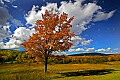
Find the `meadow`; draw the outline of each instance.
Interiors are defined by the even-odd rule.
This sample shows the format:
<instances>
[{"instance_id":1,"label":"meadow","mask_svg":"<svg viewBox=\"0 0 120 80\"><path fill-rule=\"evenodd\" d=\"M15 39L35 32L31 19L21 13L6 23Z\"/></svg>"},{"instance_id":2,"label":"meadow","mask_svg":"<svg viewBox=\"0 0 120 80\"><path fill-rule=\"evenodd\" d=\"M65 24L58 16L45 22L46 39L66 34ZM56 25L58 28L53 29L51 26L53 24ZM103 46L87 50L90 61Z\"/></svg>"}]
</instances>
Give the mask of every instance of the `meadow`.
<instances>
[{"instance_id":1,"label":"meadow","mask_svg":"<svg viewBox=\"0 0 120 80\"><path fill-rule=\"evenodd\" d=\"M112 62L106 62L99 64L90 64L86 63L80 64L48 64L48 71L45 75L44 72L44 67L43 63L39 62L38 64L34 63L31 63L30 67L28 64L29 63L15 64L1 64L0 67L0 80L120 80L120 61L114 61Z\"/></svg>"},{"instance_id":2,"label":"meadow","mask_svg":"<svg viewBox=\"0 0 120 80\"><path fill-rule=\"evenodd\" d=\"M120 80L120 54L109 55L105 56L68 56L59 56L51 55L48 62L48 70L46 74L44 72L44 66L43 59L42 59L38 62L36 62L32 56L25 54L25 52L21 52L13 50L0 50L0 80Z\"/></svg>"}]
</instances>

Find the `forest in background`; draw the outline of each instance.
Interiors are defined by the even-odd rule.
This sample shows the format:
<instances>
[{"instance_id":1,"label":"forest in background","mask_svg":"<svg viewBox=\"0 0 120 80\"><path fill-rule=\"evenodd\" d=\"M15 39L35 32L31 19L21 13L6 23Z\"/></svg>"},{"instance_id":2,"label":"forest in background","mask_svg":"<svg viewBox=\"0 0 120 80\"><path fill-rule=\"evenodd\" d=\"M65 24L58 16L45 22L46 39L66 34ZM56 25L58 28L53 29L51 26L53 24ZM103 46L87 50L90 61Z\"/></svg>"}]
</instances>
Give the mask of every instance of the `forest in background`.
<instances>
[{"instance_id":1,"label":"forest in background","mask_svg":"<svg viewBox=\"0 0 120 80\"><path fill-rule=\"evenodd\" d=\"M96 63L94 64L100 63L114 61L120 61L120 54L114 54L104 55L102 54L101 56L99 52L98 54L99 54L98 56L97 54L96 52L94 56L93 54L95 53L91 53L93 55L87 55L90 53L85 53L83 56L83 54L79 55L70 55L72 56L66 55L67 56L63 55L62 56L58 55L52 55L49 57L48 64L75 64L90 63ZM15 50L0 50L0 64L6 64L21 63L31 63L44 62L44 59L40 58L39 60L32 56L28 54L26 54L26 52L19 51Z\"/></svg>"}]
</instances>

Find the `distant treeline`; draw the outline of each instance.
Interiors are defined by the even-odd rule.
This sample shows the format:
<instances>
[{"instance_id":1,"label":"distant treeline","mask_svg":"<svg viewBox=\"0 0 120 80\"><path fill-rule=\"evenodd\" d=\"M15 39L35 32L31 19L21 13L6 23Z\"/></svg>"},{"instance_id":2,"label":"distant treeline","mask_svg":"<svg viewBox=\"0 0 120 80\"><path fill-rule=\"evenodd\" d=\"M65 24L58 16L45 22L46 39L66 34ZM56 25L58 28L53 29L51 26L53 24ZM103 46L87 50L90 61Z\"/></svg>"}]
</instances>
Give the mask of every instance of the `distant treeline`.
<instances>
[{"instance_id":1,"label":"distant treeline","mask_svg":"<svg viewBox=\"0 0 120 80\"><path fill-rule=\"evenodd\" d=\"M30 57L32 56L25 54L25 52L22 52L15 50L0 50L0 63L19 63L26 62L24 60L32 58Z\"/></svg>"},{"instance_id":2,"label":"distant treeline","mask_svg":"<svg viewBox=\"0 0 120 80\"><path fill-rule=\"evenodd\" d=\"M120 54L114 54L115 55L100 56L102 55L90 56L63 56L55 55L51 55L51 57L49 57L48 64L75 64L90 63L97 63L95 64L100 63L112 61L120 61ZM36 61L34 57L25 53L26 52L22 52L15 50L0 50L0 64L9 63L26 63L37 62L38 60ZM39 62L43 62L43 59L39 59Z\"/></svg>"},{"instance_id":3,"label":"distant treeline","mask_svg":"<svg viewBox=\"0 0 120 80\"><path fill-rule=\"evenodd\" d=\"M114 61L120 61L120 54L118 54L114 55L102 56L66 56L63 58L59 56L54 57L49 59L49 63L51 64L55 64L53 63L58 64L69 64L67 63L76 64L89 63L96 63L94 64L100 63ZM57 57L58 57L58 58L57 59Z\"/></svg>"}]
</instances>

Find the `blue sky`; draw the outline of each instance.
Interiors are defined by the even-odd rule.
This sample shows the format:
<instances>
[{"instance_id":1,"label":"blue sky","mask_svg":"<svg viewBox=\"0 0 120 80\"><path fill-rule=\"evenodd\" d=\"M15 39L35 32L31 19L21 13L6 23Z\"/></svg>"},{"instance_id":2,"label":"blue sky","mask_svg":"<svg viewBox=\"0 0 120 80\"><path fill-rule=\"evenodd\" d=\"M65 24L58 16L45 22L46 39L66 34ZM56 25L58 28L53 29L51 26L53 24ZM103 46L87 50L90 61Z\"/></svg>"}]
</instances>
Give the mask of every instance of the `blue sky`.
<instances>
[{"instance_id":1,"label":"blue sky","mask_svg":"<svg viewBox=\"0 0 120 80\"><path fill-rule=\"evenodd\" d=\"M73 53L92 52L115 53L120 53L120 6L120 0L69 0L71 1L67 0L0 0L0 49L24 49L19 45L25 40L27 41L30 35L31 37L32 33L35 33L35 28L34 30L36 20L41 19L41 13L45 13L44 12L46 9L51 10L49 9L54 8L60 12L60 13L65 12L71 17L74 16L75 18L73 22L72 21L73 28L72 26L71 31L75 33L76 35L73 39L72 37L73 45L73 46L66 52L70 54Z\"/></svg>"}]
</instances>

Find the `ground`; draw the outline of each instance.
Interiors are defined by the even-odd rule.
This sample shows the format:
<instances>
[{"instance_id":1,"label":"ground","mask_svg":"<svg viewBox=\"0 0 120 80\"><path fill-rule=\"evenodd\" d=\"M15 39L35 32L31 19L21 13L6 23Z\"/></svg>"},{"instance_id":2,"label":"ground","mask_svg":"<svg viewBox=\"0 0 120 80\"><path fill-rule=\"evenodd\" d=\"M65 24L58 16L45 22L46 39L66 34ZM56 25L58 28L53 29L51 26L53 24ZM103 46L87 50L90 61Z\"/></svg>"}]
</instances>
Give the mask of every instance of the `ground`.
<instances>
[{"instance_id":1,"label":"ground","mask_svg":"<svg viewBox=\"0 0 120 80\"><path fill-rule=\"evenodd\" d=\"M48 65L48 71L45 75L44 72L44 65L41 63L35 64L37 63L32 63L29 67L27 63L21 64L1 64L0 67L0 80L120 80L120 61L116 61L114 62L110 62L99 64L56 64Z\"/></svg>"}]
</instances>

